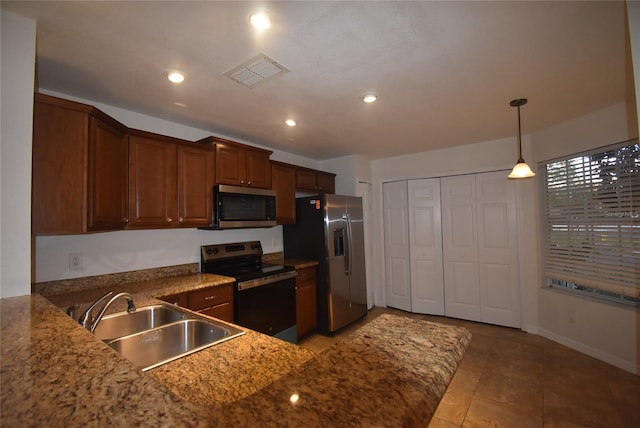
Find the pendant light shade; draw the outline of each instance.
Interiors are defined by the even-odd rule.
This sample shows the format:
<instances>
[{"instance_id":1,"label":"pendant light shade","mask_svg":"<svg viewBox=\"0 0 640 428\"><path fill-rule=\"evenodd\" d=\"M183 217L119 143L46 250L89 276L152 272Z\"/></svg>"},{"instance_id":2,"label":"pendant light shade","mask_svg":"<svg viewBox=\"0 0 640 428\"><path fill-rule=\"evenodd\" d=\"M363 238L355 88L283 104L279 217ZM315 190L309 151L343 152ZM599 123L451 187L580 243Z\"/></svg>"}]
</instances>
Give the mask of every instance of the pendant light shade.
<instances>
[{"instance_id":1,"label":"pendant light shade","mask_svg":"<svg viewBox=\"0 0 640 428\"><path fill-rule=\"evenodd\" d=\"M515 99L510 102L510 106L517 107L518 119L518 134L517 138L518 146L518 158L517 163L514 167L511 172L508 176L508 178L527 178L535 176L535 174L528 165L527 165L522 156L521 139L521 132L520 109L521 106L527 104L527 99Z\"/></svg>"}]
</instances>

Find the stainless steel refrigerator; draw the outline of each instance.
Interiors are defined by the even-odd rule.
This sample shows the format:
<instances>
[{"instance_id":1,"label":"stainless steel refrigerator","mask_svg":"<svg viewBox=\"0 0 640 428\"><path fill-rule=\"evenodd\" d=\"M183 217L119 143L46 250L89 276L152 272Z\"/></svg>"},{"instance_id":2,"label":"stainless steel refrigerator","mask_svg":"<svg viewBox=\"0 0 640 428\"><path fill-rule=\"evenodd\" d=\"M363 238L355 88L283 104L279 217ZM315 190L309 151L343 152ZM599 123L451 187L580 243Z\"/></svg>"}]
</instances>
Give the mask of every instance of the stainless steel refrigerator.
<instances>
[{"instance_id":1,"label":"stainless steel refrigerator","mask_svg":"<svg viewBox=\"0 0 640 428\"><path fill-rule=\"evenodd\" d=\"M342 195L318 195L296 199L296 224L285 225L283 229L285 258L315 260L319 262L317 269L317 301L318 329L324 333L332 333L367 314L367 303L362 198Z\"/></svg>"}]
</instances>

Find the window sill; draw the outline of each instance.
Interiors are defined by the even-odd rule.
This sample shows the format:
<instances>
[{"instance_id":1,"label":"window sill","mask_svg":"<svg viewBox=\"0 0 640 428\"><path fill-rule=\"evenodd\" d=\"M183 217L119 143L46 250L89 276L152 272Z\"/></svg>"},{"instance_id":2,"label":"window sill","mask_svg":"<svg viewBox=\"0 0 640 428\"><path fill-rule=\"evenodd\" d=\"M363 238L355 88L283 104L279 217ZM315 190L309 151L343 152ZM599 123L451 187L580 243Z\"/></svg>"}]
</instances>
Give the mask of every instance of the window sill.
<instances>
[{"instance_id":1,"label":"window sill","mask_svg":"<svg viewBox=\"0 0 640 428\"><path fill-rule=\"evenodd\" d=\"M614 306L623 309L630 310L636 312L640 312L640 303L624 303L615 299L602 296L596 296L589 292L579 290L565 289L561 287L544 285L541 289L562 294L593 301L599 303Z\"/></svg>"}]
</instances>

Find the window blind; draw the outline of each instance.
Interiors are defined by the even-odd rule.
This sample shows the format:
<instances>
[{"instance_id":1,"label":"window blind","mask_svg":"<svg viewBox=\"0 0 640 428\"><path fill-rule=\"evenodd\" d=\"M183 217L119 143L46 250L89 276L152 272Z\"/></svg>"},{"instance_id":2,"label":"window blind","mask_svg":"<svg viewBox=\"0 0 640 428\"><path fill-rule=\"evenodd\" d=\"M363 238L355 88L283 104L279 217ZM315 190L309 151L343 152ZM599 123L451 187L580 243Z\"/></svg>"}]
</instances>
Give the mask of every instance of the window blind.
<instances>
[{"instance_id":1,"label":"window blind","mask_svg":"<svg viewBox=\"0 0 640 428\"><path fill-rule=\"evenodd\" d=\"M549 284L564 281L577 285L637 299L640 295L640 148L637 139L625 143L546 162L541 167L545 176L543 196L544 246L544 271Z\"/></svg>"}]
</instances>

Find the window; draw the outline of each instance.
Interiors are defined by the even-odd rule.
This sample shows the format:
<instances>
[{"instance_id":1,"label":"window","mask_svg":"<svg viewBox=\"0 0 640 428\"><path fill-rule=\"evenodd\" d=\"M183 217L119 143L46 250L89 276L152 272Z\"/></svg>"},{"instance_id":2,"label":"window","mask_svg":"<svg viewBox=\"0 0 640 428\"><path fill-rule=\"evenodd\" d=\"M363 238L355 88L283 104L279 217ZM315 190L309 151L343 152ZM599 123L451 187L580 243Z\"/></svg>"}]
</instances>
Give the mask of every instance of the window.
<instances>
[{"instance_id":1,"label":"window","mask_svg":"<svg viewBox=\"0 0 640 428\"><path fill-rule=\"evenodd\" d=\"M544 239L543 251L545 280L548 286L565 289L603 299L640 307L640 145L637 139L619 144L546 162L540 165L542 180Z\"/></svg>"}]
</instances>

